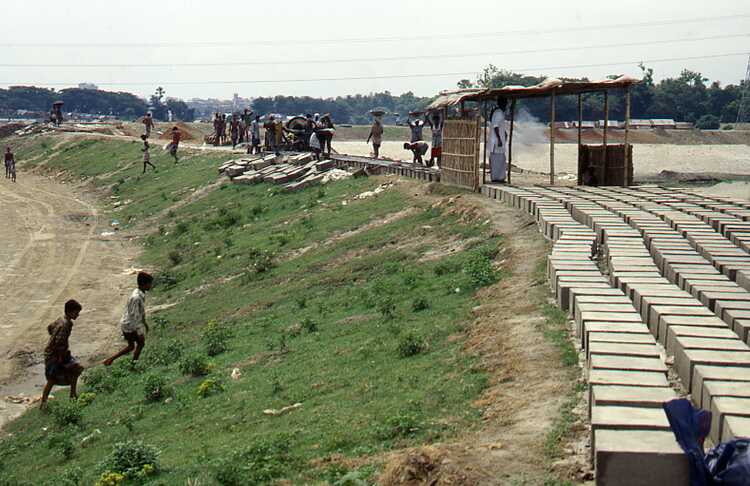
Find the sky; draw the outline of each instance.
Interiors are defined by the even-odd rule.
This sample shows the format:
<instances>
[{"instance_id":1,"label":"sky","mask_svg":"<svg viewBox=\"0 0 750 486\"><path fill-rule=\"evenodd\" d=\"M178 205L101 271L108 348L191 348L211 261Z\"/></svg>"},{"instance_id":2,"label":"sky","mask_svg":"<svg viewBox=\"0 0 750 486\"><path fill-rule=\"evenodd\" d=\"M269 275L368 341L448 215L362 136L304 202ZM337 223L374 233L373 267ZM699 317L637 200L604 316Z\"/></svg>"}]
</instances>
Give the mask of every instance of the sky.
<instances>
[{"instance_id":1,"label":"sky","mask_svg":"<svg viewBox=\"0 0 750 486\"><path fill-rule=\"evenodd\" d=\"M631 0L623 2L537 0L532 2L477 0L465 3L467 10L456 10L457 0L323 0L242 1L171 0L114 2L86 0L2 0L3 27L0 31L0 86L31 85L64 88L91 81L106 90L131 92L146 97L160 84L169 97L230 99L234 93L247 97L285 95L326 97L383 91L399 94L410 91L420 96L431 96L442 90L454 88L460 78L474 79L487 64L533 75L604 77L610 74L640 75L639 61L653 68L657 79L677 76L684 67L726 84L738 82L744 77L750 51L750 3L733 0Z\"/></svg>"}]
</instances>

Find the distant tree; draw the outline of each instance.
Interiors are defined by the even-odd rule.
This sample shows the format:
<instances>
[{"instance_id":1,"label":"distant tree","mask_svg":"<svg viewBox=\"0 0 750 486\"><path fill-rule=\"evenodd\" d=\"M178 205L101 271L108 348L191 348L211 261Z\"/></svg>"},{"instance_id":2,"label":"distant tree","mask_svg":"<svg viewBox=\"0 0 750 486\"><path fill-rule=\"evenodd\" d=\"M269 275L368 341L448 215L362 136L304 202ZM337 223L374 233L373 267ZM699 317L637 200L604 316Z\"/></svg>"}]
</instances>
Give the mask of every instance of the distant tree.
<instances>
[{"instance_id":1,"label":"distant tree","mask_svg":"<svg viewBox=\"0 0 750 486\"><path fill-rule=\"evenodd\" d=\"M703 115L695 124L696 128L701 129L720 129L720 120L718 116L712 115Z\"/></svg>"},{"instance_id":2,"label":"distant tree","mask_svg":"<svg viewBox=\"0 0 750 486\"><path fill-rule=\"evenodd\" d=\"M467 79L462 79L457 83L457 87L460 89L464 89L473 88L475 84L471 81Z\"/></svg>"},{"instance_id":3,"label":"distant tree","mask_svg":"<svg viewBox=\"0 0 750 486\"><path fill-rule=\"evenodd\" d=\"M168 118L168 108L162 101L165 95L165 91L163 87L159 86L149 100L153 117L157 120L166 121Z\"/></svg>"},{"instance_id":4,"label":"distant tree","mask_svg":"<svg viewBox=\"0 0 750 486\"><path fill-rule=\"evenodd\" d=\"M174 98L167 98L166 102L165 107L167 111L171 111L175 120L186 121L193 121L195 118L195 110L189 107L184 101Z\"/></svg>"}]
</instances>

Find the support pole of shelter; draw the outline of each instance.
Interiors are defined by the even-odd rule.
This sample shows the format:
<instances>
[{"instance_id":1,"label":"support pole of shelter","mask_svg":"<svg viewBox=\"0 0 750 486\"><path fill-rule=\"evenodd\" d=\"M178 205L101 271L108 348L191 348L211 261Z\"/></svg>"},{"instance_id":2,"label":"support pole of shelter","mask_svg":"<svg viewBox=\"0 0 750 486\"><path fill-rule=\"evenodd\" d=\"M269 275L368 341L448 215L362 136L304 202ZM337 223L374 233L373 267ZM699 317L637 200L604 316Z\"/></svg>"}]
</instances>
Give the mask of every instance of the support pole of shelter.
<instances>
[{"instance_id":1,"label":"support pole of shelter","mask_svg":"<svg viewBox=\"0 0 750 486\"><path fill-rule=\"evenodd\" d=\"M488 127L487 109L487 105L486 101L482 101L482 109L479 111L484 115L483 144L483 153L482 176L482 180L483 186L486 182L487 162L487 149Z\"/></svg>"},{"instance_id":2,"label":"support pole of shelter","mask_svg":"<svg viewBox=\"0 0 750 486\"><path fill-rule=\"evenodd\" d=\"M577 158L579 162L578 166L580 170L580 168L582 142L582 123L583 113L582 94L578 94L578 98L577 123ZM582 184L582 175L579 169L578 180L578 184Z\"/></svg>"},{"instance_id":3,"label":"support pole of shelter","mask_svg":"<svg viewBox=\"0 0 750 486\"><path fill-rule=\"evenodd\" d=\"M550 99L550 185L555 185L555 162L554 158L555 136L555 118L556 94L553 90Z\"/></svg>"},{"instance_id":4,"label":"support pole of shelter","mask_svg":"<svg viewBox=\"0 0 750 486\"><path fill-rule=\"evenodd\" d=\"M629 147L629 135L631 119L631 93L630 86L627 86L625 91L626 99L625 127L624 140L625 149L624 166L624 173L623 186L627 187L629 184L629 168L632 162Z\"/></svg>"},{"instance_id":5,"label":"support pole of shelter","mask_svg":"<svg viewBox=\"0 0 750 486\"><path fill-rule=\"evenodd\" d=\"M515 109L516 105L516 101L514 98L511 102L510 124L510 128L508 144L507 170L506 182L509 184L511 183L512 151L512 147L514 128Z\"/></svg>"},{"instance_id":6,"label":"support pole of shelter","mask_svg":"<svg viewBox=\"0 0 750 486\"><path fill-rule=\"evenodd\" d=\"M608 137L609 119L608 121L609 113L609 100L608 91L604 91L604 119L603 142L603 172L601 180L605 184L606 179L608 160Z\"/></svg>"}]
</instances>

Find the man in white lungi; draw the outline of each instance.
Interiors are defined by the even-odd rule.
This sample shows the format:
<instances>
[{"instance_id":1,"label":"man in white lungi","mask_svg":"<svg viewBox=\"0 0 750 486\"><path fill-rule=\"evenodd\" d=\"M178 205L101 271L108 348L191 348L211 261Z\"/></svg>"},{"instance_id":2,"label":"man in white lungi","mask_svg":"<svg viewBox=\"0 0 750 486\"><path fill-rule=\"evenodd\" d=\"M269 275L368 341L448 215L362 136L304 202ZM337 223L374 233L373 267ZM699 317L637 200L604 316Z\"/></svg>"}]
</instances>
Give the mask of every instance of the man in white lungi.
<instances>
[{"instance_id":1,"label":"man in white lungi","mask_svg":"<svg viewBox=\"0 0 750 486\"><path fill-rule=\"evenodd\" d=\"M507 137L505 111L507 107L507 100L501 96L498 100L498 105L492 113L491 117L490 136L487 146L488 156L490 163L491 182L504 182L506 179L507 161L506 157Z\"/></svg>"}]
</instances>

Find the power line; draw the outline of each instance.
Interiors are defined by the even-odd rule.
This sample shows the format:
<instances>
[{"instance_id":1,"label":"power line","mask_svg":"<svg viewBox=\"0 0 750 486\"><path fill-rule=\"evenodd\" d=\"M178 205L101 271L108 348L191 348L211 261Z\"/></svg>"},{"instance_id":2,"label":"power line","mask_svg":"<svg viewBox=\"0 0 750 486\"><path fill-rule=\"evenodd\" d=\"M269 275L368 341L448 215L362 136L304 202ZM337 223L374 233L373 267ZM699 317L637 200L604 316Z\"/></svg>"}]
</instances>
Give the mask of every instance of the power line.
<instances>
[{"instance_id":1,"label":"power line","mask_svg":"<svg viewBox=\"0 0 750 486\"><path fill-rule=\"evenodd\" d=\"M134 82L94 82L100 86L142 86L165 85L230 85L253 84L273 84L319 82L370 80L442 77L453 77L475 75L476 71L469 72L427 73L381 75L299 79L282 79L217 81L176 81L172 82L164 81ZM638 60L606 63L520 68L508 68L509 71L521 73L526 72L531 72L565 70L585 68L625 66L631 66L643 63L647 64L682 61L711 59L742 56L747 56L749 52L740 52L695 56ZM11 83L5 82L0 84L12 86L70 86L78 83Z\"/></svg>"},{"instance_id":2,"label":"power line","mask_svg":"<svg viewBox=\"0 0 750 486\"><path fill-rule=\"evenodd\" d=\"M555 47L549 48L486 52L477 52L458 54L444 54L409 56L401 56L366 58L325 59L311 60L276 61L244 61L205 63L168 63L146 64L126 64L122 63L102 64L19 64L2 63L0 67L12 68L156 68L193 67L231 67L312 64L312 65L363 62L377 62L440 59L528 54L573 51L578 50L645 46L669 44L688 42L701 42L714 40L750 37L750 33L719 35L703 37L695 37L611 44L593 44L578 46Z\"/></svg>"},{"instance_id":3,"label":"power line","mask_svg":"<svg viewBox=\"0 0 750 486\"><path fill-rule=\"evenodd\" d=\"M578 32L621 29L675 25L698 23L719 22L727 20L737 20L750 18L750 14L737 14L711 17L703 17L631 23L624 23L604 25L594 25L575 27L551 29L531 29L474 33L448 34L439 34L408 36L370 37L322 39L255 40L249 41L204 41L133 43L94 43L90 42L72 43L26 43L10 42L0 43L0 47L9 48L134 48L217 47L227 46L232 47L245 45L257 46L296 45L355 43L370 43L448 39L471 39L493 37L504 37L516 35L534 35Z\"/></svg>"}]
</instances>

